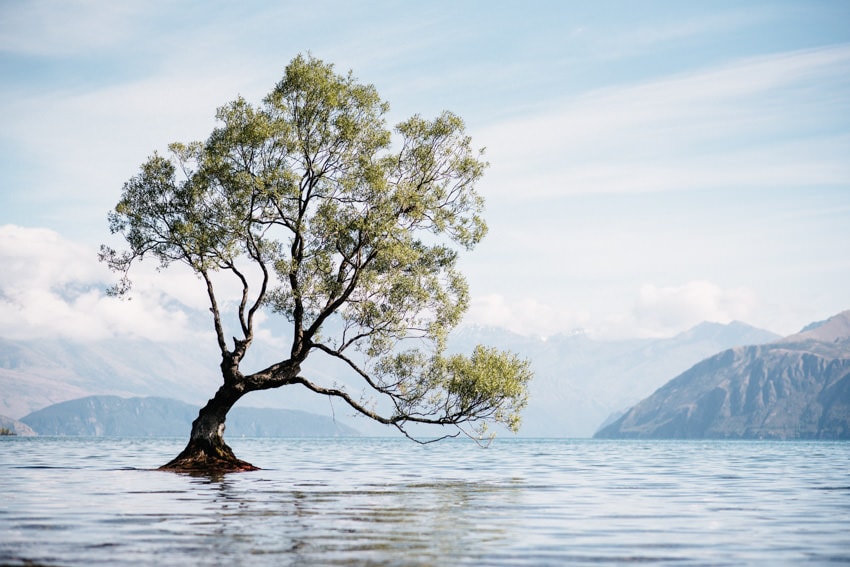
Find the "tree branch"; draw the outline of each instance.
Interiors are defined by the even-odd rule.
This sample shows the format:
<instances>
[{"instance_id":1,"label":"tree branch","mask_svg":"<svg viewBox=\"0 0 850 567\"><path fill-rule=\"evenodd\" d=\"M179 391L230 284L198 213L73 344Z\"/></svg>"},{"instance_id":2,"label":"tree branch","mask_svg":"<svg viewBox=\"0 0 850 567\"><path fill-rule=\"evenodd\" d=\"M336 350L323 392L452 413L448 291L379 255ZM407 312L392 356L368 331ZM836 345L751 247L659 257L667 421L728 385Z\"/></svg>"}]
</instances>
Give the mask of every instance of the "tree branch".
<instances>
[{"instance_id":1,"label":"tree branch","mask_svg":"<svg viewBox=\"0 0 850 567\"><path fill-rule=\"evenodd\" d=\"M213 314L214 319L214 323L217 339L222 356L226 356L228 354L226 342L220 316L220 313L217 302L212 283L207 270L199 270L206 284L208 296L209 296L211 306L210 310Z\"/></svg>"},{"instance_id":2,"label":"tree branch","mask_svg":"<svg viewBox=\"0 0 850 567\"><path fill-rule=\"evenodd\" d=\"M387 425L394 425L400 421L398 418L386 418L376 413L357 402L347 393L341 390L333 388L326 388L319 386L300 376L297 376L291 379L289 383L300 384L304 386L312 391L323 395L340 398L356 411L380 423Z\"/></svg>"},{"instance_id":3,"label":"tree branch","mask_svg":"<svg viewBox=\"0 0 850 567\"><path fill-rule=\"evenodd\" d=\"M344 362L359 375L374 389L382 393L388 393L386 389L376 384L369 374L364 371L353 361L340 352L320 343L311 343L311 346L314 347L331 356L339 359Z\"/></svg>"},{"instance_id":4,"label":"tree branch","mask_svg":"<svg viewBox=\"0 0 850 567\"><path fill-rule=\"evenodd\" d=\"M345 303L356 288L360 274L364 268L368 266L377 256L377 251L372 251L360 265L355 267L348 285L338 297L332 301L330 301L312 323L305 333L306 340L310 341L327 318L334 313Z\"/></svg>"},{"instance_id":5,"label":"tree branch","mask_svg":"<svg viewBox=\"0 0 850 567\"><path fill-rule=\"evenodd\" d=\"M252 331L248 323L245 318L245 306L246 308L249 292L249 284L246 277L236 267L232 261L228 261L225 266L238 277L242 284L242 290L240 303L238 309L238 316L241 328L243 333L243 337L246 341L250 341L252 337Z\"/></svg>"}]
</instances>

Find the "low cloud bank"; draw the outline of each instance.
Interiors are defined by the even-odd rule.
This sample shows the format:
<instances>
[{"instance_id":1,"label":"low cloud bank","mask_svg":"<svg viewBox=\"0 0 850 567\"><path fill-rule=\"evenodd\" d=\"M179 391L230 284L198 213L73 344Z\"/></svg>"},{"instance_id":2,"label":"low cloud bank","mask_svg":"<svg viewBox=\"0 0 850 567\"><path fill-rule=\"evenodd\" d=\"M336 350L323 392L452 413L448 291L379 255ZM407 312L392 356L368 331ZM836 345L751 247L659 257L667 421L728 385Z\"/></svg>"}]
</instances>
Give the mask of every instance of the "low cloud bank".
<instances>
[{"instance_id":1,"label":"low cloud bank","mask_svg":"<svg viewBox=\"0 0 850 567\"><path fill-rule=\"evenodd\" d=\"M96 250L67 240L54 231L43 228L29 228L4 224L0 229L0 311L0 336L12 339L52 337L80 340L95 340L124 336L161 340L186 339L192 334L189 324L189 315L170 294L153 287L143 273L132 299L123 300L108 296L105 291L118 278L97 260Z\"/></svg>"},{"instance_id":2,"label":"low cloud bank","mask_svg":"<svg viewBox=\"0 0 850 567\"><path fill-rule=\"evenodd\" d=\"M156 340L187 340L210 331L207 324L207 298L197 278L186 268L175 265L157 273L153 262L139 264L134 273L134 289L131 299L118 299L107 295L105 290L118 279L97 258L96 249L67 240L53 230L3 225L0 231L0 336L12 339L55 337L77 340L97 340L123 336ZM705 320L726 323L733 320L749 321L756 303L755 294L746 288L726 289L708 281L693 281L677 286L644 285L636 291L631 310L627 308L620 313L593 313L531 297L515 298L497 293L473 298L465 323L501 327L523 335L548 336L581 328L597 336L614 338L671 336ZM273 343L274 337L267 329L259 329L257 337ZM235 293L224 284L220 287L224 298Z\"/></svg>"}]
</instances>

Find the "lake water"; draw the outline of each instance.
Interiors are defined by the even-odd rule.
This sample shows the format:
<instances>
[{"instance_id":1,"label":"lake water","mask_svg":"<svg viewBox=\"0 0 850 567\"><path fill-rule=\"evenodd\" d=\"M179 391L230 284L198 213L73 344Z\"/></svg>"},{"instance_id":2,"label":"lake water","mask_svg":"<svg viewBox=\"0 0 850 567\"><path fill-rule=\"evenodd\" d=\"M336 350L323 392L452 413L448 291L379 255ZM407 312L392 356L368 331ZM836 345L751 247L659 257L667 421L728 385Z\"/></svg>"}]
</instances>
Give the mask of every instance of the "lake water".
<instances>
[{"instance_id":1,"label":"lake water","mask_svg":"<svg viewBox=\"0 0 850 567\"><path fill-rule=\"evenodd\" d=\"M485 450L470 442L450 441L422 447L403 439L231 439L236 454L265 470L209 478L150 470L174 456L185 444L182 439L2 438L0 445L0 565L338 565L519 565L598 564L759 565L850 562L850 442L692 442L564 440L498 440Z\"/></svg>"}]
</instances>

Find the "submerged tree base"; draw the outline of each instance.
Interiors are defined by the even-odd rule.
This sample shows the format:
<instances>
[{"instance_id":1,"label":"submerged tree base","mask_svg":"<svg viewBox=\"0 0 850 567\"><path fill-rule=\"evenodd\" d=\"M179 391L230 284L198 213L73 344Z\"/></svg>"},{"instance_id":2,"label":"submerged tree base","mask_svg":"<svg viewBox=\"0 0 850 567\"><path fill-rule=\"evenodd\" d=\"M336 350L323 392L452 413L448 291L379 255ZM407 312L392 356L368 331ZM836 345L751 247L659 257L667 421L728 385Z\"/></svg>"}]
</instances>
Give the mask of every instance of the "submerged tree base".
<instances>
[{"instance_id":1,"label":"submerged tree base","mask_svg":"<svg viewBox=\"0 0 850 567\"><path fill-rule=\"evenodd\" d=\"M193 440L176 458L159 468L160 470L198 474L217 474L235 472L242 472L260 470L259 468L236 457L231 449L225 443L218 444L202 443Z\"/></svg>"},{"instance_id":2,"label":"submerged tree base","mask_svg":"<svg viewBox=\"0 0 850 567\"><path fill-rule=\"evenodd\" d=\"M236 472L243 472L261 470L261 469L247 462L237 459L233 461L227 461L219 459L212 459L205 455L196 457L180 459L176 459L158 468L158 470L168 471L181 473L204 474L216 474Z\"/></svg>"}]
</instances>

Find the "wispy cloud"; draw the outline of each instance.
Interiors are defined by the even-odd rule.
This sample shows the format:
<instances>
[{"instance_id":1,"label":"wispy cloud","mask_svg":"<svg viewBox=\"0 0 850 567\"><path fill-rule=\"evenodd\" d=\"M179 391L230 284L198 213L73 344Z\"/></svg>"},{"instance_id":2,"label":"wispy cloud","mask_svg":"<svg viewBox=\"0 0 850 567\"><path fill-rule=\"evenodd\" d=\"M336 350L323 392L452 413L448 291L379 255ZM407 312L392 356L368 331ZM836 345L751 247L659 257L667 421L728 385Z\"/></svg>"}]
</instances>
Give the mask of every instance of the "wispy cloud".
<instances>
[{"instance_id":1,"label":"wispy cloud","mask_svg":"<svg viewBox=\"0 0 850 567\"><path fill-rule=\"evenodd\" d=\"M666 48L678 43L705 38L713 38L776 18L776 6L769 10L757 7L738 7L717 12L703 11L686 16L669 13L665 10L661 17L630 19L620 22L623 27L615 30L598 27L592 24L577 26L570 34L575 43L583 47L582 54L598 61L617 59L633 59L648 52ZM635 5L635 9L642 12L659 8Z\"/></svg>"},{"instance_id":2,"label":"wispy cloud","mask_svg":"<svg viewBox=\"0 0 850 567\"><path fill-rule=\"evenodd\" d=\"M476 134L487 144L494 165L490 185L494 192L533 197L582 193L653 191L700 188L722 185L837 183L850 179L850 163L839 156L850 154L849 139L841 133L850 113L850 100L846 96L850 83L850 45L745 59L734 64L640 84L599 89L574 98L540 116L497 124Z\"/></svg>"},{"instance_id":3,"label":"wispy cloud","mask_svg":"<svg viewBox=\"0 0 850 567\"><path fill-rule=\"evenodd\" d=\"M726 289L715 283L701 280L674 286L663 286L647 283L632 291L632 308L613 313L576 309L561 301L547 301L531 297L509 299L500 294L489 294L475 297L464 322L469 324L507 328L519 334L549 336L578 328L597 338L612 339L631 337L668 337L684 331L704 321L728 323L734 320L750 321L759 303L754 291L744 287Z\"/></svg>"},{"instance_id":4,"label":"wispy cloud","mask_svg":"<svg viewBox=\"0 0 850 567\"><path fill-rule=\"evenodd\" d=\"M562 303L553 304L531 296L510 298L494 293L474 297L464 320L466 324L506 328L523 335L537 335L545 337L555 334L579 328L585 328L595 324L590 313L586 311L577 311Z\"/></svg>"}]
</instances>

